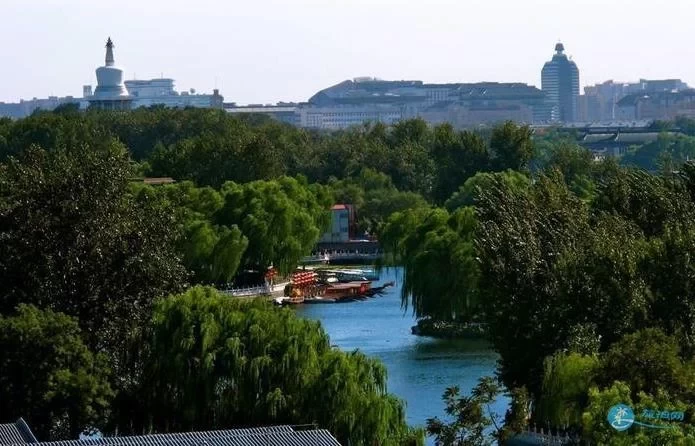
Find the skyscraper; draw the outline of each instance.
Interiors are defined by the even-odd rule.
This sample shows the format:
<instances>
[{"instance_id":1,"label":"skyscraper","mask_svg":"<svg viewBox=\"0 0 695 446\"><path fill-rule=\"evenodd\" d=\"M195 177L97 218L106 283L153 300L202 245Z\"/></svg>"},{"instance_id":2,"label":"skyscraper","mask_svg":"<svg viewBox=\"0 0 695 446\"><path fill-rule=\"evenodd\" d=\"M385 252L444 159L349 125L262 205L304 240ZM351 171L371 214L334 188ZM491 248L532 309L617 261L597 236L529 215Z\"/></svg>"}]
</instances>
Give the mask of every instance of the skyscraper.
<instances>
[{"instance_id":1,"label":"skyscraper","mask_svg":"<svg viewBox=\"0 0 695 446\"><path fill-rule=\"evenodd\" d=\"M579 72L575 63L564 54L564 45L558 42L555 47L555 53L551 61L546 62L542 70L542 89L546 94L547 101L552 110L551 115L551 119L555 121L568 122L572 122L577 120L578 109L579 83Z\"/></svg>"}]
</instances>

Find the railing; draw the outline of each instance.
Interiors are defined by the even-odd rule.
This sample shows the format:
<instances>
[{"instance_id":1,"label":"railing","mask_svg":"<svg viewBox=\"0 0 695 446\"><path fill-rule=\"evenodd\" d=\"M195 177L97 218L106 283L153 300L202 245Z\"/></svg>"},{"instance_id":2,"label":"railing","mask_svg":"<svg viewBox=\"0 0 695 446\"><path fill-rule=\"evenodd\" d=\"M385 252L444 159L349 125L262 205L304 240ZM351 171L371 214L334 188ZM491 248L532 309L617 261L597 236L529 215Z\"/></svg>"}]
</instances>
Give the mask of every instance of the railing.
<instances>
[{"instance_id":1,"label":"railing","mask_svg":"<svg viewBox=\"0 0 695 446\"><path fill-rule=\"evenodd\" d=\"M355 259L371 260L375 260L381 257L383 255L379 252L364 253L358 252L332 252L334 253L318 254L307 256L302 259L303 262L329 262L332 260Z\"/></svg>"},{"instance_id":2,"label":"railing","mask_svg":"<svg viewBox=\"0 0 695 446\"><path fill-rule=\"evenodd\" d=\"M240 287L221 290L222 293L230 295L236 297L244 297L262 295L267 295L271 294L271 290L269 286L258 286L254 287Z\"/></svg>"},{"instance_id":3,"label":"railing","mask_svg":"<svg viewBox=\"0 0 695 446\"><path fill-rule=\"evenodd\" d=\"M576 444L578 438L571 436L568 432L560 433L552 433L551 431L538 428L534 426L525 431L518 434L510 439L509 444L515 446L545 445L552 446L558 446Z\"/></svg>"},{"instance_id":4,"label":"railing","mask_svg":"<svg viewBox=\"0 0 695 446\"><path fill-rule=\"evenodd\" d=\"M283 291L288 282L284 282L271 285L265 285L250 287L239 287L220 290L223 293L235 297L267 296L277 292Z\"/></svg>"}]
</instances>

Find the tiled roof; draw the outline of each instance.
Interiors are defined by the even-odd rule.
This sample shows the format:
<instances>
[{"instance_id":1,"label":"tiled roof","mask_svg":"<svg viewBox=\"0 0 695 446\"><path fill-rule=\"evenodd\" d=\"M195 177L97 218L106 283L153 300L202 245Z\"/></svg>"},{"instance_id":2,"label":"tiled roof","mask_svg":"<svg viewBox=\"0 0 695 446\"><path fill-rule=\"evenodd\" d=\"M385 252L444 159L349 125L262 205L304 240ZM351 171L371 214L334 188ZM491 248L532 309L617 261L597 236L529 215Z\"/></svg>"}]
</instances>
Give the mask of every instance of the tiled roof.
<instances>
[{"instance_id":1,"label":"tiled roof","mask_svg":"<svg viewBox=\"0 0 695 446\"><path fill-rule=\"evenodd\" d=\"M37 441L30 429L23 419L21 418L14 423L0 424L0 445L24 444L37 442Z\"/></svg>"},{"instance_id":2,"label":"tiled roof","mask_svg":"<svg viewBox=\"0 0 695 446\"><path fill-rule=\"evenodd\" d=\"M326 430L295 430L289 426L274 426L267 427L197 432L114 437L90 438L89 439L47 442L38 443L34 446L340 446L337 440Z\"/></svg>"}]
</instances>

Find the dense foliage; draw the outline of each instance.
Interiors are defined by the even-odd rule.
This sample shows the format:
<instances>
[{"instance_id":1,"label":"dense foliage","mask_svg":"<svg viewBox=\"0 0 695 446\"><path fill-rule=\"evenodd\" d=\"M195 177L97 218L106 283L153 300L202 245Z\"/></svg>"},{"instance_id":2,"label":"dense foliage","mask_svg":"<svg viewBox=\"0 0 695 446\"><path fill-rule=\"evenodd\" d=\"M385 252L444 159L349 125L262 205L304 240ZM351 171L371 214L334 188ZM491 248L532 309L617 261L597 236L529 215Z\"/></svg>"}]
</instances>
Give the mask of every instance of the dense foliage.
<instances>
[{"instance_id":1,"label":"dense foliage","mask_svg":"<svg viewBox=\"0 0 695 446\"><path fill-rule=\"evenodd\" d=\"M404 267L404 273L402 291L402 301L405 308L412 304L413 313L421 317L426 316L439 321L466 320L471 321L477 312L479 304L477 291L478 271L473 240L476 222L473 208L462 208L450 214L444 209L415 209L393 214L381 235L381 242L393 254L397 256L396 261ZM457 270L458 274L448 276L442 272Z\"/></svg>"},{"instance_id":2,"label":"dense foliage","mask_svg":"<svg viewBox=\"0 0 695 446\"><path fill-rule=\"evenodd\" d=\"M43 440L72 438L94 427L105 433L186 430L286 423L316 423L349 444L421 444L422 433L405 425L403 403L387 393L384 365L357 352L344 353L332 348L322 327L261 302L241 303L207 288L193 288L183 295L171 296L194 283L228 285L242 270L262 273L271 266L283 273L291 272L301 257L309 253L328 224L329 210L340 180L332 178L333 187L308 182L286 149L295 130L274 123L237 120L215 111L152 109L125 113L79 112L65 108L53 113L38 113L25 120L0 122L0 278L4 284L0 296L0 382L3 388L0 406L1 421L25 417ZM365 170L364 183L358 183L365 211L378 226L390 210L426 203L417 192L400 192L383 172L370 174L384 187L368 193L370 173ZM188 151L183 158L159 157L163 152L215 141L206 159L201 151ZM177 176L177 183L152 187L136 180L141 173ZM181 171L157 171L169 160ZM274 170L273 157L281 152L284 166ZM302 138L295 141L298 152L308 147Z\"/></svg>"},{"instance_id":3,"label":"dense foliage","mask_svg":"<svg viewBox=\"0 0 695 446\"><path fill-rule=\"evenodd\" d=\"M31 424L33 432L41 438L75 438L84 431L94 427L100 427L104 421L113 394L109 382L110 371L105 356L92 354L84 343L76 320L63 314L22 304L17 309L17 313L4 317L0 315L0 369L0 420L16 420L19 414Z\"/></svg>"},{"instance_id":4,"label":"dense foliage","mask_svg":"<svg viewBox=\"0 0 695 446\"><path fill-rule=\"evenodd\" d=\"M203 430L241 425L315 423L330 430L345 444L393 444L407 432L402 402L386 393L386 371L382 364L358 352L344 353L330 347L328 338L319 323L299 318L290 310L280 310L263 301L246 302L230 299L209 288L191 288L184 294L161 300L155 310L150 355L139 395L147 404L149 417L128 411L122 415L120 430L152 429L159 431Z\"/></svg>"},{"instance_id":5,"label":"dense foliage","mask_svg":"<svg viewBox=\"0 0 695 446\"><path fill-rule=\"evenodd\" d=\"M405 281L414 280L403 297L406 305L412 304L418 316L446 320L454 307L466 322L485 321L490 340L500 354L499 379L514 394L523 394L525 388L534 403L530 421L549 427L568 429L602 444L677 444L695 439L686 424L665 432L636 430L620 435L606 424L607 402L633 404L636 410L647 407L679 410L693 400L692 376L695 372L693 271L692 258L695 224L694 165L689 163L661 169L661 174L620 167L613 160L595 161L565 140L544 148L544 156L536 160L530 182L519 172L481 173L467 180L445 204L449 211L475 209L468 238L448 238L445 243L431 243L451 231L448 214L442 209L396 213L388 220L382 238L385 248L405 265ZM441 271L430 295L424 286L412 286L435 269ZM442 263L458 253L465 239L474 245L464 259ZM474 295L480 305L465 313L464 297ZM664 136L659 141L672 147L685 141ZM628 389L622 400L611 391ZM468 428L449 424L455 432L466 432ZM466 444L444 440L442 444Z\"/></svg>"},{"instance_id":6,"label":"dense foliage","mask_svg":"<svg viewBox=\"0 0 695 446\"><path fill-rule=\"evenodd\" d=\"M535 139L530 128L507 122L486 132L456 131L448 124L431 127L417 119L390 126L371 124L333 133L311 132L256 117L236 118L217 110L140 109L126 113L63 109L50 113L40 112L20 121L0 120L0 338L0 381L11 397L0 402L0 417L27 417L46 438L68 438L89 427L130 432L217 428L242 424L317 423L350 444L399 444L416 439L405 425L402 404L386 392L384 366L358 353L343 353L331 348L321 327L256 302L245 306L204 287L177 294L193 283L225 286L248 270L261 274L270 267L290 273L327 228L330 205L340 201L356 205L359 234L379 236L389 260L404 266L403 304L419 317L440 322L481 324L499 355L499 383L484 380L469 398L449 390L445 399L451 421L431 420L429 430L443 445L491 442L487 404L505 387L513 397L504 435L527 424L569 427L597 444L676 444L694 440L692 428L616 433L605 422L607 408L619 402L639 408L685 409L695 399L695 263L695 164L691 164L695 126L690 120L654 124L659 131L677 129L685 135L662 134L657 141L629 151L621 161L599 160L555 130ZM136 181L141 176L173 177L177 183L153 187ZM44 364L17 381L12 377L32 363Z\"/></svg>"},{"instance_id":7,"label":"dense foliage","mask_svg":"<svg viewBox=\"0 0 695 446\"><path fill-rule=\"evenodd\" d=\"M124 113L92 110L86 113L79 113L68 109L53 113L40 112L20 121L3 120L0 126L0 159L19 154L37 144L45 149L94 143L110 137L118 140L127 147L133 160L140 163L141 172L154 176L167 176L180 180L190 180L199 186L221 187L227 180L242 183L258 180L270 180L285 176L304 175L310 183L319 182L324 184L358 177L364 168L389 176L391 184L381 188L418 194L437 203L442 203L470 177L480 171L526 168L533 153L530 129L508 123L484 135L468 131L460 132L446 124L431 128L422 120L403 121L390 128L381 124L370 124L332 133L319 133L296 128L270 120L233 117L219 110L152 108Z\"/></svg>"},{"instance_id":8,"label":"dense foliage","mask_svg":"<svg viewBox=\"0 0 695 446\"><path fill-rule=\"evenodd\" d=\"M177 237L170 208L157 201L127 193L131 168L126 152L117 142L106 141L98 146L81 145L57 148L51 152L33 148L0 166L0 283L0 314L10 314L19 303L30 303L42 308L49 308L78 318L88 345L99 349L111 347L132 337L149 319L152 300L157 296L178 290L186 281L185 270L181 267L174 247Z\"/></svg>"}]
</instances>

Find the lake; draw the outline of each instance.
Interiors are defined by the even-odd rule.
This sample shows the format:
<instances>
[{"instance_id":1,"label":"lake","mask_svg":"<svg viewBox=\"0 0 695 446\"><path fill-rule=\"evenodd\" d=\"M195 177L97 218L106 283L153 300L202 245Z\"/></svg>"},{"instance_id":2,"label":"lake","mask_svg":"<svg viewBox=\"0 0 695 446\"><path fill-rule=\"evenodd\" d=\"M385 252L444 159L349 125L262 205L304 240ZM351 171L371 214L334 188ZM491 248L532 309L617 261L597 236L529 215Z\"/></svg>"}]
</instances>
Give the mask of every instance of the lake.
<instances>
[{"instance_id":1,"label":"lake","mask_svg":"<svg viewBox=\"0 0 695 446\"><path fill-rule=\"evenodd\" d=\"M404 312L400 302L401 284L400 269L389 269L382 272L376 286L392 280L397 283L383 295L363 301L339 304L322 304L297 306L298 315L320 321L330 337L331 343L346 351L358 349L366 354L381 359L388 369L388 391L403 399L407 405L407 419L409 424L424 426L426 419L435 416L444 416L444 407L441 397L447 387L458 385L465 394L474 387L480 377L494 374L497 356L484 341L442 340L411 335L411 327L416 323L411 311ZM493 406L494 411L503 416L508 404L508 398L500 398Z\"/></svg>"}]
</instances>

